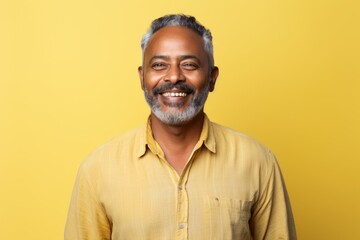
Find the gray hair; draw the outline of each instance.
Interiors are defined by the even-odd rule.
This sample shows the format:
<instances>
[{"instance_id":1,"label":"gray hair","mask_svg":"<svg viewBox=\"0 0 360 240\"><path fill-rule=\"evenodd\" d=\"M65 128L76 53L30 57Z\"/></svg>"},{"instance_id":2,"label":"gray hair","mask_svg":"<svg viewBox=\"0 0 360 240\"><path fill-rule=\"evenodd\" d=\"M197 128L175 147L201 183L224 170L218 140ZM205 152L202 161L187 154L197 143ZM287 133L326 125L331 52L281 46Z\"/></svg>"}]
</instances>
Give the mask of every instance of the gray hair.
<instances>
[{"instance_id":1,"label":"gray hair","mask_svg":"<svg viewBox=\"0 0 360 240\"><path fill-rule=\"evenodd\" d=\"M212 40L212 36L210 30L206 29L203 25L198 22L195 17L187 15L179 14L173 14L167 15L154 20L151 25L149 30L143 35L141 42L142 54L144 60L144 53L153 34L162 28L170 26L180 26L188 28L194 31L199 34L202 38L204 42L204 49L208 55L210 68L212 69L214 66L213 47Z\"/></svg>"}]
</instances>

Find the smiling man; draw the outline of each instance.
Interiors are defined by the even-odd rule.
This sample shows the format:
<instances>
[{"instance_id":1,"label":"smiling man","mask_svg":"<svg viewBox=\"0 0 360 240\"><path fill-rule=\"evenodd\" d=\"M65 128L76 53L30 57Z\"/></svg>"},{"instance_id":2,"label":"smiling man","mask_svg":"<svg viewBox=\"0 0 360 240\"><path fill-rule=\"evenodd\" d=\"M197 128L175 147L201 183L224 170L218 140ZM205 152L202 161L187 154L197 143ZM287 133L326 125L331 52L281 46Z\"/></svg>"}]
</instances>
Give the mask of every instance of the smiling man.
<instances>
[{"instance_id":1,"label":"smiling man","mask_svg":"<svg viewBox=\"0 0 360 240\"><path fill-rule=\"evenodd\" d=\"M212 40L211 33L192 17L183 15L168 15L153 21L150 29L142 38L143 64L138 69L141 85L146 99L152 111L146 125L124 134L101 146L88 157L80 167L74 189L65 230L65 239L190 239L242 239L296 239L295 228L288 197L283 179L275 158L269 150L255 140L243 134L210 121L203 111L208 94L213 91L219 71L214 64Z\"/></svg>"}]
</instances>

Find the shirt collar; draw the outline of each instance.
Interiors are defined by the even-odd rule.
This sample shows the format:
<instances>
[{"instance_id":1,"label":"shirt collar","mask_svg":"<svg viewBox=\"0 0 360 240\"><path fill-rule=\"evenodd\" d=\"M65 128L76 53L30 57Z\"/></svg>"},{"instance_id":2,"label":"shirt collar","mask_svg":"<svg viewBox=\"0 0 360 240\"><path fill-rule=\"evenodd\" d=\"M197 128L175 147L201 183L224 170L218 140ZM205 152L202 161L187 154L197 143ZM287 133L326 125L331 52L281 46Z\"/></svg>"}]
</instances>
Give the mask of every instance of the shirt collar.
<instances>
[{"instance_id":1,"label":"shirt collar","mask_svg":"<svg viewBox=\"0 0 360 240\"><path fill-rule=\"evenodd\" d=\"M205 113L203 127L198 143L199 144L204 144L206 148L210 151L214 153L216 152L216 145L213 128L211 121L209 119Z\"/></svg>"},{"instance_id":2,"label":"shirt collar","mask_svg":"<svg viewBox=\"0 0 360 240\"><path fill-rule=\"evenodd\" d=\"M141 157L145 154L147 149L148 149L155 154L161 154L162 151L160 147L153 137L151 126L151 123L150 116L147 121L146 127L140 132L139 139L139 147L137 152L137 156L140 158ZM198 143L196 144L195 148L199 148L203 145L210 151L214 153L216 152L216 145L213 128L211 121L208 118L206 114L205 113L203 124L203 126Z\"/></svg>"}]
</instances>

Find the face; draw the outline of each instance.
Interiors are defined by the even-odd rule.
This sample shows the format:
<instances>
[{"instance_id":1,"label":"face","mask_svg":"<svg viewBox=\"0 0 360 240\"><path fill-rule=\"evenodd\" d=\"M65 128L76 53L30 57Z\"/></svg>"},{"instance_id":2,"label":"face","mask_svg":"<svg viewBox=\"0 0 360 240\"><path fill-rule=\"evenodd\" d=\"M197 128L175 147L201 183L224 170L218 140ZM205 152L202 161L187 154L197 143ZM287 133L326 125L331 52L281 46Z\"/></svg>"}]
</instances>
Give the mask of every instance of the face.
<instances>
[{"instance_id":1,"label":"face","mask_svg":"<svg viewBox=\"0 0 360 240\"><path fill-rule=\"evenodd\" d=\"M213 91L218 73L217 67L210 68L208 56L204 49L204 44L200 35L193 31L184 27L173 26L163 28L157 31L151 38L147 47L144 52L143 67L139 67L139 75L146 100L151 108L153 114L161 121L170 125L180 125L190 121L202 111L209 92Z\"/></svg>"}]
</instances>

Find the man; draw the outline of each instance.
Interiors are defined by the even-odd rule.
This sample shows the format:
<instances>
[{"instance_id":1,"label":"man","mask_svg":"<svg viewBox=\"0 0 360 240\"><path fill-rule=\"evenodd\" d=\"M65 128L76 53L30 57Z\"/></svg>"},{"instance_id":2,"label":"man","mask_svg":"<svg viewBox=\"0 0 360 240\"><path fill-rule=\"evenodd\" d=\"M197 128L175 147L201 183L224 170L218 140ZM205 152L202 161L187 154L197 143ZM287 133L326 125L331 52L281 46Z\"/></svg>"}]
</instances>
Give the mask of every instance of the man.
<instances>
[{"instance_id":1,"label":"man","mask_svg":"<svg viewBox=\"0 0 360 240\"><path fill-rule=\"evenodd\" d=\"M151 110L147 125L116 138L96 150L81 166L79 170L70 206L65 232L65 239L152 239L160 240L185 239L242 239L296 239L295 229L287 192L277 163L272 153L265 147L253 139L238 132L211 122L204 113L204 105L209 92L213 92L219 70L214 64L211 33L192 17L183 15L167 15L154 21L142 40L143 64L138 70L142 88Z\"/></svg>"}]
</instances>

